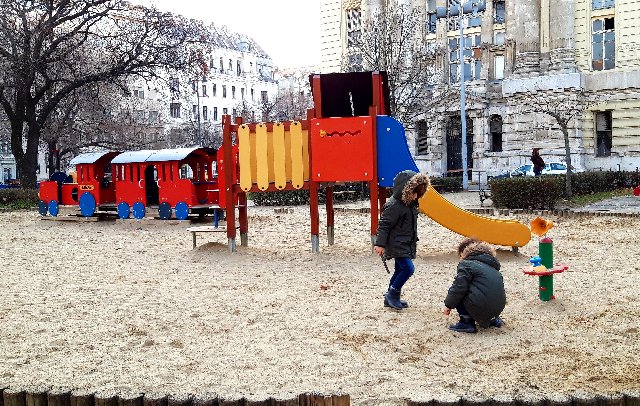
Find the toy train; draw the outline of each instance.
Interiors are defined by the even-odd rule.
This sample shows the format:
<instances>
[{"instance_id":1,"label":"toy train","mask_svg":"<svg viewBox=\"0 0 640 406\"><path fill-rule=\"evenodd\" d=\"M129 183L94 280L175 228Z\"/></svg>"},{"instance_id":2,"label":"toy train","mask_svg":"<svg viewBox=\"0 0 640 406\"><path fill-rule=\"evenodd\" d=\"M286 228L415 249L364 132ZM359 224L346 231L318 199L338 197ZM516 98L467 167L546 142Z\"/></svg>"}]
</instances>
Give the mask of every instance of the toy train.
<instances>
[{"instance_id":1,"label":"toy train","mask_svg":"<svg viewBox=\"0 0 640 406\"><path fill-rule=\"evenodd\" d=\"M89 218L98 212L116 212L119 218L126 219L133 215L137 219L144 219L149 207L157 207L159 217L166 220L174 217L182 221L192 214L202 215L213 214L217 217L218 209L225 209L225 199L220 199L220 190L224 190L224 168L222 154L211 148L196 147L186 148L119 152L111 151L80 154L69 163L76 168L76 173L69 176L63 173L54 174L49 181L41 182L39 191L40 199L38 209L41 215L57 216L61 205L69 206L78 205L81 215Z\"/></svg>"}]
</instances>

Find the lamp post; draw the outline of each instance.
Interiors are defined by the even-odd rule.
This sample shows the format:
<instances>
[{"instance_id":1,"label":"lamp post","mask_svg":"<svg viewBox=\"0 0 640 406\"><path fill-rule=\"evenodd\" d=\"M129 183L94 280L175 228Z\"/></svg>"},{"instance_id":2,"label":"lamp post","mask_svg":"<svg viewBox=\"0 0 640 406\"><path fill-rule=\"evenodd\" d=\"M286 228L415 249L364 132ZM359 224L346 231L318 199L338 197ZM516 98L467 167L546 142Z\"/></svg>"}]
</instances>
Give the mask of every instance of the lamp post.
<instances>
[{"instance_id":1,"label":"lamp post","mask_svg":"<svg viewBox=\"0 0 640 406\"><path fill-rule=\"evenodd\" d=\"M486 10L486 5L485 0L479 0L475 1L471 0L463 5L452 3L449 8L441 7L436 8L436 18L457 17L459 32L459 44L458 49L460 81L460 104L461 126L461 148L462 174L462 182L463 190L468 190L469 178L468 180L467 142L466 103L465 80L464 57L464 36L463 17L466 15L477 14Z\"/></svg>"}]
</instances>

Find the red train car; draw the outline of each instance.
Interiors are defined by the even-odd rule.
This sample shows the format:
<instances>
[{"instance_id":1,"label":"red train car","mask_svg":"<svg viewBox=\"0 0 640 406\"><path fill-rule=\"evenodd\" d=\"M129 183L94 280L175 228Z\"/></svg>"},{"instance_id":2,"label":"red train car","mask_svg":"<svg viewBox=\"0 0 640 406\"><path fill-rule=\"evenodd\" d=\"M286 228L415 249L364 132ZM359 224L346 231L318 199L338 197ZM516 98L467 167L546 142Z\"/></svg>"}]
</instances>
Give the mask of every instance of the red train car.
<instances>
[{"instance_id":1,"label":"red train car","mask_svg":"<svg viewBox=\"0 0 640 406\"><path fill-rule=\"evenodd\" d=\"M40 183L40 194L39 211L42 215L49 214L56 217L59 211L59 205L79 205L81 213L85 216L92 216L97 208L109 206L113 209L115 202L115 186L112 181L111 160L121 152L108 151L87 153L79 155L71 161L69 165L75 165L77 177L75 183L72 177L62 173L56 173L52 175L51 180Z\"/></svg>"},{"instance_id":2,"label":"red train car","mask_svg":"<svg viewBox=\"0 0 640 406\"><path fill-rule=\"evenodd\" d=\"M216 150L208 148L186 148L155 150L131 151L120 154L112 161L113 171L115 175L117 211L120 218L129 218L132 211L134 218L143 218L148 207L157 205L160 218L169 219L174 213L176 218L182 220L187 218L189 214L202 214L215 213L220 206Z\"/></svg>"}]
</instances>

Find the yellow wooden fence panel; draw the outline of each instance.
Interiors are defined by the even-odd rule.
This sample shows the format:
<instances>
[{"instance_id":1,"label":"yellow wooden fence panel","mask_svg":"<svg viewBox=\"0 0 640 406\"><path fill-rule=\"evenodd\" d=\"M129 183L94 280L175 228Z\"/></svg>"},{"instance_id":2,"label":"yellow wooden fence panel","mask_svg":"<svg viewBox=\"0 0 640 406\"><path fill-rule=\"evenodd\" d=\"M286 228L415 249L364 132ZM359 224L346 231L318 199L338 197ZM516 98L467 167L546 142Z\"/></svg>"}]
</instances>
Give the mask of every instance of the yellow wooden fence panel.
<instances>
[{"instance_id":1,"label":"yellow wooden fence panel","mask_svg":"<svg viewBox=\"0 0 640 406\"><path fill-rule=\"evenodd\" d=\"M277 189L284 189L287 182L285 160L285 135L284 126L280 123L275 123L273 129L273 134L272 138L273 144L273 154L274 176L275 185Z\"/></svg>"},{"instance_id":2,"label":"yellow wooden fence panel","mask_svg":"<svg viewBox=\"0 0 640 406\"><path fill-rule=\"evenodd\" d=\"M291 156L292 172L291 181L294 188L299 189L304 186L304 176L303 153L303 145L302 128L300 122L292 122L290 127L291 137Z\"/></svg>"},{"instance_id":3,"label":"yellow wooden fence panel","mask_svg":"<svg viewBox=\"0 0 640 406\"><path fill-rule=\"evenodd\" d=\"M269 168L268 149L267 126L264 124L256 125L256 147L255 151L256 155L257 179L257 185L260 190L266 190L269 186Z\"/></svg>"},{"instance_id":4,"label":"yellow wooden fence panel","mask_svg":"<svg viewBox=\"0 0 640 406\"><path fill-rule=\"evenodd\" d=\"M250 136L250 131L248 125L241 125L238 130L239 167L240 171L240 186L242 190L247 191L251 189L253 183L252 178L252 159Z\"/></svg>"}]
</instances>

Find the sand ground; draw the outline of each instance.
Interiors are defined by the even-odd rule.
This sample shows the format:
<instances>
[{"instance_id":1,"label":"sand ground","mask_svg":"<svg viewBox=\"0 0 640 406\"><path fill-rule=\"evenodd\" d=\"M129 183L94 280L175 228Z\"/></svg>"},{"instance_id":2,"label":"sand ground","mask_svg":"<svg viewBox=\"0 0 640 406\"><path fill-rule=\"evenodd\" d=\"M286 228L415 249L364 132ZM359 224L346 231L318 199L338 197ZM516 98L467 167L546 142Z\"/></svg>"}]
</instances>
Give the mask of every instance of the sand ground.
<instances>
[{"instance_id":1,"label":"sand ground","mask_svg":"<svg viewBox=\"0 0 640 406\"><path fill-rule=\"evenodd\" d=\"M455 273L455 247L462 238L421 215L416 273L403 292L412 307L400 312L383 309L382 296L389 280L380 260L371 254L368 213L336 212L335 246L327 246L323 228L320 254L310 254L308 207L295 207L292 213L275 213L273 207L251 207L249 245L229 254L224 234L200 237L201 245L193 251L187 224L127 221L84 223L42 221L35 212L0 213L0 387L68 388L102 392L207 393L263 399L271 396L284 397L309 391L349 393L354 405L401 405L404 398L427 399L456 395L480 397L570 394L576 391L607 393L640 389L640 249L638 242L639 218L600 217L552 218L557 226L548 234L555 240L555 260L570 265L569 270L554 277L556 300L542 303L537 297L538 278L522 274L530 256L537 253L536 239L515 255L505 246L498 251L508 297L503 329L486 329L474 335L453 333L445 327L456 318L442 316L442 302ZM535 215L510 217L528 223ZM350 207L367 207L366 201Z\"/></svg>"}]
</instances>

